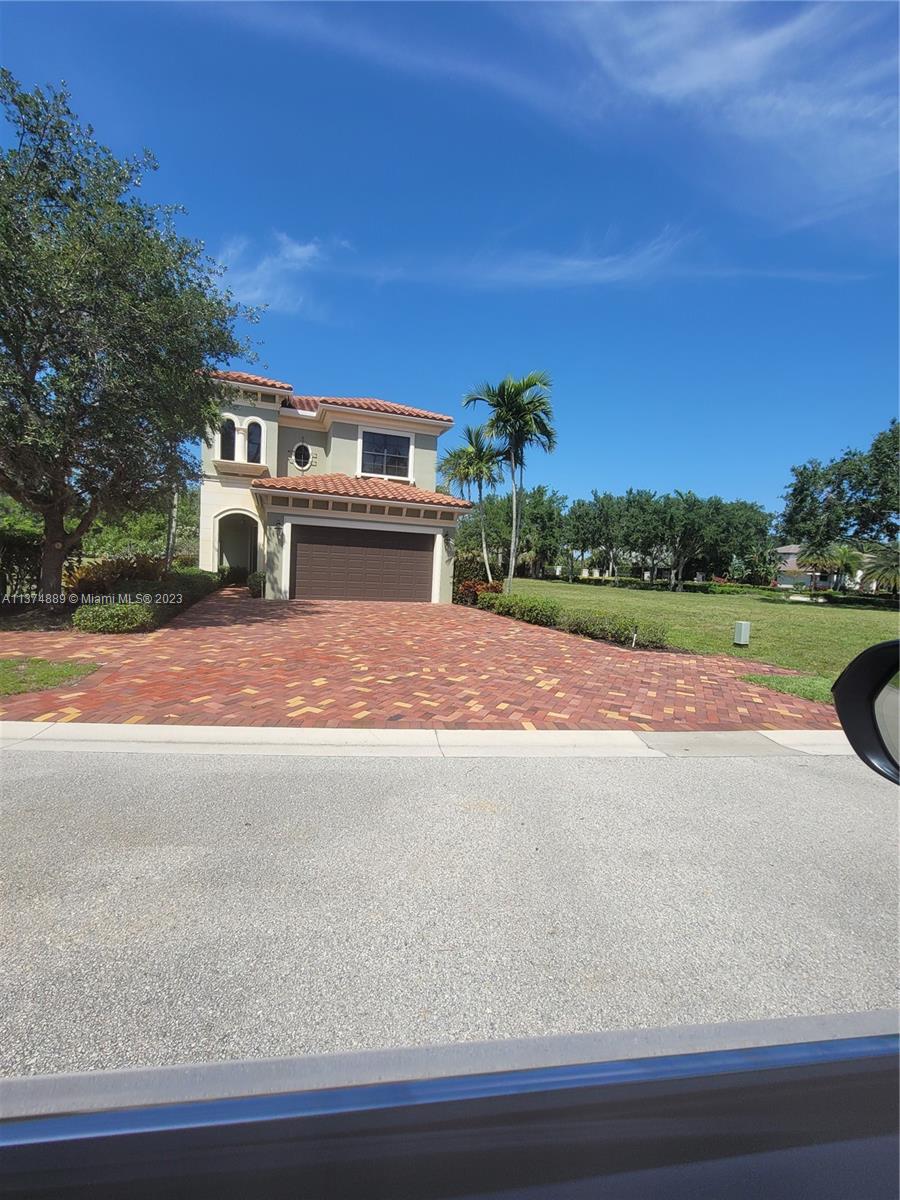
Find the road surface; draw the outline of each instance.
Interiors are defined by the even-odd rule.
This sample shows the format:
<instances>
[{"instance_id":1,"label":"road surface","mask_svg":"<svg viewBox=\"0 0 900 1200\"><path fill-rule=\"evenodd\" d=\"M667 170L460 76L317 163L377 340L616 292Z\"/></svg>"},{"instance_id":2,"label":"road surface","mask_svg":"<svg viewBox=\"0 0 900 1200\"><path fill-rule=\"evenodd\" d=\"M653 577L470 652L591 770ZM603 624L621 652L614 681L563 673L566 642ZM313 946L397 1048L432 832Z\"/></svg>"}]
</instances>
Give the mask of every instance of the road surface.
<instances>
[{"instance_id":1,"label":"road surface","mask_svg":"<svg viewBox=\"0 0 900 1200\"><path fill-rule=\"evenodd\" d=\"M305 1053L869 1009L894 1003L897 885L896 790L851 758L806 756L706 759L404 759L27 752L11 747L2 753L5 1002L0 1008L3 1073L24 1074Z\"/></svg>"}]
</instances>

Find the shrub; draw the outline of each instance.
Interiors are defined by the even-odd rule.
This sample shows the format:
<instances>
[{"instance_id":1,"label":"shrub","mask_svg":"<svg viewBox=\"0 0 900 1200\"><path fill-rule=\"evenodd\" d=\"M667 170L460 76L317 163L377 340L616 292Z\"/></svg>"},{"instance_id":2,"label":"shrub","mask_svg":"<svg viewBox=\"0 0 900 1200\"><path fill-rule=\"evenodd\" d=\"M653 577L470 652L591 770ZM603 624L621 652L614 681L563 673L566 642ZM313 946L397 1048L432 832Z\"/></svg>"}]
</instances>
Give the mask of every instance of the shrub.
<instances>
[{"instance_id":1,"label":"shrub","mask_svg":"<svg viewBox=\"0 0 900 1200\"><path fill-rule=\"evenodd\" d=\"M112 604L83 605L73 614L72 623L79 630L96 633L119 633L140 632L154 629L162 622L162 613L161 606L142 603L117 603Z\"/></svg>"},{"instance_id":2,"label":"shrub","mask_svg":"<svg viewBox=\"0 0 900 1200\"><path fill-rule=\"evenodd\" d=\"M266 576L264 571L256 571L248 575L247 586L251 597L256 598L261 598L264 593Z\"/></svg>"},{"instance_id":3,"label":"shrub","mask_svg":"<svg viewBox=\"0 0 900 1200\"><path fill-rule=\"evenodd\" d=\"M454 597L454 602L466 605L475 605L481 593L500 594L503 589L502 583L495 581L489 583L485 580L467 579L461 582Z\"/></svg>"},{"instance_id":4,"label":"shrub","mask_svg":"<svg viewBox=\"0 0 900 1200\"><path fill-rule=\"evenodd\" d=\"M667 629L657 621L589 611L566 612L554 600L482 591L477 600L480 609L541 626L552 626L577 635L611 642L628 647L663 648L668 644Z\"/></svg>"},{"instance_id":5,"label":"shrub","mask_svg":"<svg viewBox=\"0 0 900 1200\"><path fill-rule=\"evenodd\" d=\"M496 611L498 601L502 593L497 593L482 591L477 598L477 607L485 611Z\"/></svg>"},{"instance_id":6,"label":"shrub","mask_svg":"<svg viewBox=\"0 0 900 1200\"><path fill-rule=\"evenodd\" d=\"M122 576L123 560L115 559L104 559L67 566L64 571L63 583L68 590L77 592L81 596L92 594L105 594L112 590Z\"/></svg>"},{"instance_id":7,"label":"shrub","mask_svg":"<svg viewBox=\"0 0 900 1200\"><path fill-rule=\"evenodd\" d=\"M456 554L454 562L453 591L452 597L454 604L459 602L459 591L462 585L468 581L474 581L487 582L487 573L482 555L474 551L461 551Z\"/></svg>"},{"instance_id":8,"label":"shrub","mask_svg":"<svg viewBox=\"0 0 900 1200\"><path fill-rule=\"evenodd\" d=\"M562 611L561 607L557 602L547 599L483 591L478 597L478 606L483 609L488 609L502 615L541 626L554 626L558 624Z\"/></svg>"},{"instance_id":9,"label":"shrub","mask_svg":"<svg viewBox=\"0 0 900 1200\"><path fill-rule=\"evenodd\" d=\"M667 644L667 630L661 623L648 619L635 620L626 616L591 612L572 612L565 615L562 627L568 632L598 640L602 640L629 647L652 648L664 648Z\"/></svg>"},{"instance_id":10,"label":"shrub","mask_svg":"<svg viewBox=\"0 0 900 1200\"><path fill-rule=\"evenodd\" d=\"M249 571L247 567L239 566L223 566L219 568L218 575L221 585L225 586L232 585L245 585L248 579Z\"/></svg>"},{"instance_id":11,"label":"shrub","mask_svg":"<svg viewBox=\"0 0 900 1200\"><path fill-rule=\"evenodd\" d=\"M5 531L0 531L0 595L27 593L37 589L39 579L42 548L42 539L40 535L21 531Z\"/></svg>"},{"instance_id":12,"label":"shrub","mask_svg":"<svg viewBox=\"0 0 900 1200\"><path fill-rule=\"evenodd\" d=\"M186 607L221 587L218 573L203 571L193 567L173 570L168 573L164 580L155 585L154 590L181 593L184 598L181 607Z\"/></svg>"},{"instance_id":13,"label":"shrub","mask_svg":"<svg viewBox=\"0 0 900 1200\"><path fill-rule=\"evenodd\" d=\"M834 604L852 607L865 607L897 610L898 606L898 596L877 595L866 593L850 592L844 593L831 590L825 590L816 593L816 597L824 600L829 604Z\"/></svg>"},{"instance_id":14,"label":"shrub","mask_svg":"<svg viewBox=\"0 0 900 1200\"><path fill-rule=\"evenodd\" d=\"M651 581L635 577L624 576L614 577L579 577L574 578L574 582L596 586L609 586L641 590L665 591L670 589L668 580L659 579Z\"/></svg>"},{"instance_id":15,"label":"shrub","mask_svg":"<svg viewBox=\"0 0 900 1200\"><path fill-rule=\"evenodd\" d=\"M84 631L103 633L138 632L156 628L220 586L218 574L191 567L172 570L162 579L131 579L122 581L108 590L116 594L117 602L108 604L82 604L73 615L73 626ZM181 596L181 600L174 599L167 603L147 602L139 598L148 594L155 595Z\"/></svg>"}]
</instances>

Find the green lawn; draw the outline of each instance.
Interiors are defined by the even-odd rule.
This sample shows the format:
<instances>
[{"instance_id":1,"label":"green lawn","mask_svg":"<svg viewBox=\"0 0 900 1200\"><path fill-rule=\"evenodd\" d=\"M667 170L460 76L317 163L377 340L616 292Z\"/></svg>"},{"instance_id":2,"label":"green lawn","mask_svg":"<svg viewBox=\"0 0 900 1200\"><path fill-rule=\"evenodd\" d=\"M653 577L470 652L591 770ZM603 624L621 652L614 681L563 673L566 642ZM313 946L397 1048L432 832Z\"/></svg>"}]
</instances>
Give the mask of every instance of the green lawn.
<instances>
[{"instance_id":1,"label":"green lawn","mask_svg":"<svg viewBox=\"0 0 900 1200\"><path fill-rule=\"evenodd\" d=\"M96 669L96 664L56 662L35 658L26 659L18 658L0 658L0 695L12 695L52 688L90 673Z\"/></svg>"},{"instance_id":2,"label":"green lawn","mask_svg":"<svg viewBox=\"0 0 900 1200\"><path fill-rule=\"evenodd\" d=\"M792 603L773 597L656 592L522 579L515 581L514 592L551 597L570 609L587 609L659 620L667 627L671 646L693 652L725 654L795 669L814 679L794 680L793 693L824 700L831 683L855 655L872 644L898 636L898 614L863 608L850 609L833 605ZM740 649L732 644L733 627L736 620L751 621L750 647Z\"/></svg>"}]
</instances>

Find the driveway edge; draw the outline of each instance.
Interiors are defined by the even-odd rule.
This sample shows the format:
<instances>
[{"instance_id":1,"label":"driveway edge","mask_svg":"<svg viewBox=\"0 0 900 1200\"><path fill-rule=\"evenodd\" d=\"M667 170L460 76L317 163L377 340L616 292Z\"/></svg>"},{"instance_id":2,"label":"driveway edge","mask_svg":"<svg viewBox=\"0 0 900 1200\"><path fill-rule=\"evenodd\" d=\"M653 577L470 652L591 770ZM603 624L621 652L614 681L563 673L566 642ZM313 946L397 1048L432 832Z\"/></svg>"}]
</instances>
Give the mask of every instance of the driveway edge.
<instances>
[{"instance_id":1,"label":"driveway edge","mask_svg":"<svg viewBox=\"0 0 900 1200\"><path fill-rule=\"evenodd\" d=\"M235 754L318 756L441 757L573 757L596 758L732 757L853 755L852 749L841 730L814 731L802 730L719 731L639 733L625 730L569 731L313 728L99 724L92 723L0 721L0 749L31 751L85 751L122 753Z\"/></svg>"}]
</instances>

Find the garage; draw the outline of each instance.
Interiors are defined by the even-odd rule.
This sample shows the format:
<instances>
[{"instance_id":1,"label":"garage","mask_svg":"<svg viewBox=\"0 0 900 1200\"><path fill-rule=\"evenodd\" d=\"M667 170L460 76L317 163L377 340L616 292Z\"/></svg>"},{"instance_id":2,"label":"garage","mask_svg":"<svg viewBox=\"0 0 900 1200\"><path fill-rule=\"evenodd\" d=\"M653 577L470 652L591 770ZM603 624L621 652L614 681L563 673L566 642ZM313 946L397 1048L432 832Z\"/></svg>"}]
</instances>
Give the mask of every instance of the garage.
<instances>
[{"instance_id":1,"label":"garage","mask_svg":"<svg viewBox=\"0 0 900 1200\"><path fill-rule=\"evenodd\" d=\"M292 525L291 597L295 599L330 599L404 601L431 602L434 553L434 535L365 528L331 526L297 523Z\"/></svg>"}]
</instances>

